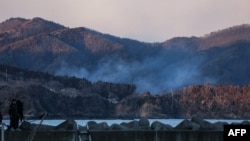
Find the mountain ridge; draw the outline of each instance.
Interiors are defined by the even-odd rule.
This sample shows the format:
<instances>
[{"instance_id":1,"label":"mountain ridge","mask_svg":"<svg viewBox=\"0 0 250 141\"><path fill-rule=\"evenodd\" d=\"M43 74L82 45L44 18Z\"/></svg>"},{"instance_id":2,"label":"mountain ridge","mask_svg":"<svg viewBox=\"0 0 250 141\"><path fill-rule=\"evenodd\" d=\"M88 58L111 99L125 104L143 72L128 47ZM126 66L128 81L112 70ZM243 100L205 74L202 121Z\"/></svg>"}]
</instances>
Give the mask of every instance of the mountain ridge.
<instances>
[{"instance_id":1,"label":"mountain ridge","mask_svg":"<svg viewBox=\"0 0 250 141\"><path fill-rule=\"evenodd\" d=\"M206 50L210 48L216 47L220 47L227 46L236 42L241 41L250 41L250 35L249 37L250 29L250 24L241 24L243 25L238 25L230 27L216 31L203 35L205 36L197 37L194 36L190 37L174 37L162 43L164 47L165 46L178 46L176 47L184 46L181 48L188 48L188 46L192 46L194 47L190 49L201 51L199 50Z\"/></svg>"},{"instance_id":2,"label":"mountain ridge","mask_svg":"<svg viewBox=\"0 0 250 141\"><path fill-rule=\"evenodd\" d=\"M243 57L237 56L239 63L243 66L247 66L247 62L243 60L250 58L242 50L248 51L250 30L249 25L241 25L215 32L205 37L175 37L162 43L148 43L126 38L121 38L111 35L98 32L84 27L72 28L68 28L50 21L45 20L41 18L27 19L13 18L0 24L0 61L4 64L12 65L18 67L37 71L48 72L55 75L66 75L86 78L94 82L101 80L104 81L123 83L130 83L138 85L142 88L140 91L145 91L157 88L156 92L174 89L188 85L197 84L203 84L207 82L218 84L223 82L235 84L240 84L240 78L247 84L250 80L247 73L248 67L240 67L240 70L222 68L218 65L224 64L231 65L230 63L235 61L231 56L233 55L232 48L237 48L234 53L241 53ZM211 50L220 50L228 53L223 56ZM6 27L8 22L13 22L10 27ZM240 75L241 71L245 73L246 78ZM225 58L231 58L226 62L221 61L221 59L228 60ZM217 81L218 76L223 76L226 75ZM215 55L209 55L212 51ZM13 25L23 25L21 26L11 26ZM223 72L227 74L219 75ZM155 85L157 81L160 85Z\"/></svg>"}]
</instances>

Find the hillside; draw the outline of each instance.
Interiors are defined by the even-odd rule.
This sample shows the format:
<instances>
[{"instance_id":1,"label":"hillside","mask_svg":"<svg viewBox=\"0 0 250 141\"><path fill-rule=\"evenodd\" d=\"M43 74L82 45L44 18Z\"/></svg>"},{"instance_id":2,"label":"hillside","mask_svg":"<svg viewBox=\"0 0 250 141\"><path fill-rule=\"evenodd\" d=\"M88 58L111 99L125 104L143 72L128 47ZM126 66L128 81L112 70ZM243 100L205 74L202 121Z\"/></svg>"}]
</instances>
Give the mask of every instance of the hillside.
<instances>
[{"instance_id":1,"label":"hillside","mask_svg":"<svg viewBox=\"0 0 250 141\"><path fill-rule=\"evenodd\" d=\"M92 83L87 80L74 77L60 76L55 76L45 73L25 70L5 65L0 65L0 102L2 114L7 118L8 116L8 107L12 98L16 98L24 102L24 113L26 119L34 118L38 118L40 114L46 111L48 114L47 118L78 118L83 119L98 118L102 119L107 118L122 118L129 119L145 117L148 118L190 118L196 116L210 118L250 118L250 110L249 106L250 102L250 86L248 85L241 86L227 85L212 85L210 84L189 86L169 93L163 93L159 95L153 95L148 92L140 93L135 92L135 86L130 84L120 84L104 82L98 81L100 82Z\"/></svg>"},{"instance_id":2,"label":"hillside","mask_svg":"<svg viewBox=\"0 0 250 141\"><path fill-rule=\"evenodd\" d=\"M238 25L212 32L201 37L175 37L162 43L162 46L170 48L177 48L188 49L198 51L208 50L215 47L225 47L229 46L238 42L244 41L249 42L250 40L250 35L249 37L250 29L250 25L248 24L244 24L242 25Z\"/></svg>"},{"instance_id":3,"label":"hillside","mask_svg":"<svg viewBox=\"0 0 250 141\"><path fill-rule=\"evenodd\" d=\"M224 46L228 46L235 43L239 41L250 41L250 34L249 36L250 30L250 25L246 24L242 24L244 25L232 26L232 27L217 31L218 32L211 32L211 33L204 36L203 36L199 42L199 50L204 50L208 49L212 47Z\"/></svg>"},{"instance_id":4,"label":"hillside","mask_svg":"<svg viewBox=\"0 0 250 141\"><path fill-rule=\"evenodd\" d=\"M48 112L50 118L63 118L72 117L77 118L81 117L90 118L104 118L116 116L113 109L114 101L120 101L124 98L134 93L135 89L135 86L130 84L117 84L98 81L100 82L92 83L85 79L80 79L75 77L59 76L55 76L45 73L34 71L30 71L17 68L5 65L0 65L0 99L1 111L6 117L8 112L8 107L10 103L12 98L20 99L24 104L24 111L25 115L36 116L44 112L44 111Z\"/></svg>"}]
</instances>

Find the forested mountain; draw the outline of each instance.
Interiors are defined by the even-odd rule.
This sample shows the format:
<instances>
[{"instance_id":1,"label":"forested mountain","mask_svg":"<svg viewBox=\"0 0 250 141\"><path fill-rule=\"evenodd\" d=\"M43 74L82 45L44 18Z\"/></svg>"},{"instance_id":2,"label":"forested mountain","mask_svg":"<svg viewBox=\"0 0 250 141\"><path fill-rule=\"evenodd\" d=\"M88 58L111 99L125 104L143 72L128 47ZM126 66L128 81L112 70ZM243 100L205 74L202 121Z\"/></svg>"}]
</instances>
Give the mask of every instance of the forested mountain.
<instances>
[{"instance_id":1,"label":"forested mountain","mask_svg":"<svg viewBox=\"0 0 250 141\"><path fill-rule=\"evenodd\" d=\"M131 83L137 85L137 90L141 92L146 91L150 91L156 93L163 91L167 91L188 85L209 83L216 84L248 84L250 80L249 73L248 56L250 41L250 25L240 25L217 31L201 37L179 37L173 38L161 43L147 43L134 40L121 38L106 34L101 33L84 27L74 28L68 28L56 23L39 18L30 19L14 18L5 21L0 24L0 60L2 64L6 64L26 69L45 72L56 75L66 75L79 77L83 77L93 82L100 81L105 81L117 83Z\"/></svg>"},{"instance_id":2,"label":"forested mountain","mask_svg":"<svg viewBox=\"0 0 250 141\"><path fill-rule=\"evenodd\" d=\"M83 27L73 28L69 28L54 22L39 18L30 19L16 18L12 18L0 23L0 61L2 65L1 78L1 95L6 98L3 103L6 107L8 99L14 95L26 101L32 108L27 111L27 114L36 114L44 110L48 110L55 115L64 115L71 112L66 107L62 106L62 102L72 105L82 105L68 115L93 117L134 117L138 116L157 117L186 117L195 112L190 110L185 113L182 108L186 103L193 104L192 108L202 103L189 103L188 99L203 99L203 106L208 108L195 110L201 110L201 115L216 117L226 116L233 117L245 117L249 116L247 108L240 113L231 112L226 108L245 108L248 103L245 100L243 104L238 100L234 107L231 105L222 105L214 95L218 95L217 88L224 90L230 88L230 94L225 95L226 92L220 91L219 95L231 98L233 93L240 93L244 99L248 99L249 95L247 91L250 80L250 68L249 64L250 58L250 26L246 24L235 26L212 32L201 37L175 37L162 42L152 43L117 37L112 35L101 33L97 31ZM211 111L219 113L210 113L206 110L216 107L222 106L228 113L225 115L217 111ZM225 100L235 103L236 98ZM210 84L211 86L207 92L206 84ZM186 94L185 91L188 86L190 92ZM15 73L11 72L11 67L15 68ZM106 107L105 112L101 112L103 107ZM182 101L184 94L186 95L185 101ZM173 92L175 98L171 97L171 92ZM53 103L56 98L58 103ZM83 110L87 106L92 107ZM93 113L101 113L98 116ZM102 102L101 107L97 104ZM208 97L212 99L210 103ZM134 99L136 103L131 103ZM57 108L62 111L56 111ZM8 82L6 79L8 74ZM36 101L31 103L28 101ZM205 94L203 89L206 89ZM121 111L126 111L125 114ZM176 101L175 105L172 104Z\"/></svg>"}]
</instances>

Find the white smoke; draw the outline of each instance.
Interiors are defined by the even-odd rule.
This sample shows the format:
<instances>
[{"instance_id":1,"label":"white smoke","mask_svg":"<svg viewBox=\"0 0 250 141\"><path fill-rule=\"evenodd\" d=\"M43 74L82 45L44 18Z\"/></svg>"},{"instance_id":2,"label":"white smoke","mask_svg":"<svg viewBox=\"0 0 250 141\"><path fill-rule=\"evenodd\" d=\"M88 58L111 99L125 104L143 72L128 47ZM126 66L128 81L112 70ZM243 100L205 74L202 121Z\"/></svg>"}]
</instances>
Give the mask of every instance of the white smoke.
<instances>
[{"instance_id":1,"label":"white smoke","mask_svg":"<svg viewBox=\"0 0 250 141\"><path fill-rule=\"evenodd\" d=\"M200 78L199 68L204 59L200 56L195 56L191 54L175 56L175 55L158 54L157 56L147 58L142 61L138 61L130 62L123 60L117 57L113 58L106 58L99 62L95 70L94 71L90 71L84 68L73 67L68 64L63 62L60 69L56 73L56 75L64 75L73 76L81 78L85 78L93 82L100 81L118 83L126 83L135 84L137 88L137 92L149 91L154 94L160 93L164 91L168 91L177 89L186 85L205 83L207 79L203 78Z\"/></svg>"}]
</instances>

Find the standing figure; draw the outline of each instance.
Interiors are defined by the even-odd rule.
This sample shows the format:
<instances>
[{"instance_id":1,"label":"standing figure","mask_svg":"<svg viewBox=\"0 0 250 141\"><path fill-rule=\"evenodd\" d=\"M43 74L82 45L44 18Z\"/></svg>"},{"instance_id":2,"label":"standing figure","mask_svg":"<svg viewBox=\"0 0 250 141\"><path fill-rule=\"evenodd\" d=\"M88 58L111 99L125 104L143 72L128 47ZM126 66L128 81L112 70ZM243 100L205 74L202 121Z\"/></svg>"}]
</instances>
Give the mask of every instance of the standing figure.
<instances>
[{"instance_id":1,"label":"standing figure","mask_svg":"<svg viewBox=\"0 0 250 141\"><path fill-rule=\"evenodd\" d=\"M22 123L24 117L23 112L23 102L19 100L17 100L18 111L19 119Z\"/></svg>"},{"instance_id":2,"label":"standing figure","mask_svg":"<svg viewBox=\"0 0 250 141\"><path fill-rule=\"evenodd\" d=\"M1 111L0 112L0 124L2 124L3 117Z\"/></svg>"},{"instance_id":3,"label":"standing figure","mask_svg":"<svg viewBox=\"0 0 250 141\"><path fill-rule=\"evenodd\" d=\"M19 117L18 108L17 101L16 99L12 99L12 101L9 107L9 114L10 120L10 124L9 128L12 129L16 130L18 128L19 122Z\"/></svg>"}]
</instances>

